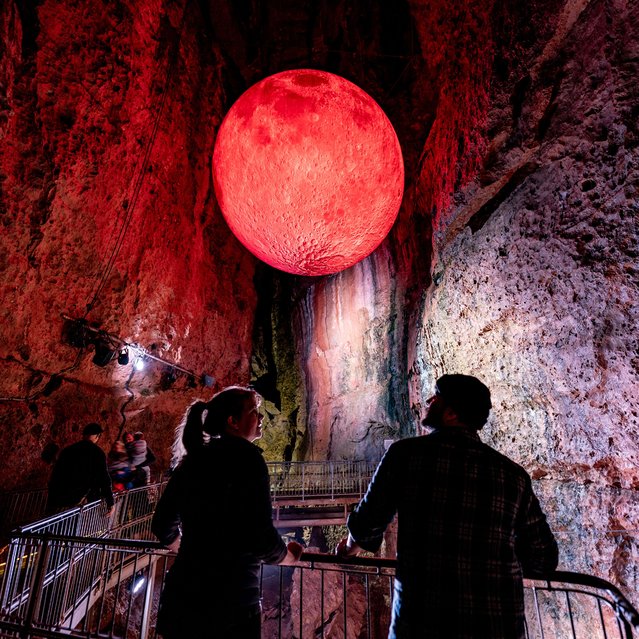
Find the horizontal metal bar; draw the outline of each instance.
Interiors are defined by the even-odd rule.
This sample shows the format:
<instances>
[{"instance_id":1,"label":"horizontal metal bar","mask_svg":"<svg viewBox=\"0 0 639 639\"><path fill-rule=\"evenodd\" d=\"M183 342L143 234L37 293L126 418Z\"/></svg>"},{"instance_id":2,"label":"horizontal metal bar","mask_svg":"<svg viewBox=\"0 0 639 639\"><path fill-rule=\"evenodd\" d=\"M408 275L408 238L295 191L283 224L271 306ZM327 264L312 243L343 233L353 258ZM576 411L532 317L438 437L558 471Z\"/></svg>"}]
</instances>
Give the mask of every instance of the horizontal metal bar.
<instances>
[{"instance_id":1,"label":"horizontal metal bar","mask_svg":"<svg viewBox=\"0 0 639 639\"><path fill-rule=\"evenodd\" d=\"M555 589L552 584L559 583L584 586L606 591L621 610L626 620L633 626L635 630L639 630L639 613L621 591L613 584L604 579L591 575L566 571L557 571L543 577L524 575L529 581L540 581L547 584L547 589L551 590Z\"/></svg>"},{"instance_id":2,"label":"horizontal metal bar","mask_svg":"<svg viewBox=\"0 0 639 639\"><path fill-rule=\"evenodd\" d=\"M545 576L525 575L525 578L531 581L542 582L548 590L559 589L555 584L570 584L590 587L607 592L624 613L629 623L639 630L639 614L630 602L617 587L606 580L595 576L566 571L557 571ZM93 537L68 536L44 534L19 535L19 537L37 540L75 544L86 544L116 549L120 548L144 551L169 551L158 542L139 540L133 540ZM360 557L345 558L328 554L304 552L300 558L300 562L307 562L312 565L319 565L351 566L393 569L398 565L395 559L368 557Z\"/></svg>"}]
</instances>

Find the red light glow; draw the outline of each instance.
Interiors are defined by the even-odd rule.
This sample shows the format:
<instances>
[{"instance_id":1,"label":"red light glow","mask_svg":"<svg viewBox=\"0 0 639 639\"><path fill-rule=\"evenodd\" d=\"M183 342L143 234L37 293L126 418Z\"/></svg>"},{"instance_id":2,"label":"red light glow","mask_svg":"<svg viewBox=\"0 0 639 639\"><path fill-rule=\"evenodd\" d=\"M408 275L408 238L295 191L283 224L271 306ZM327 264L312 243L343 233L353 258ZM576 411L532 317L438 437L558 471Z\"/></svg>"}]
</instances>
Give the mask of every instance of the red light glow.
<instances>
[{"instance_id":1,"label":"red light glow","mask_svg":"<svg viewBox=\"0 0 639 639\"><path fill-rule=\"evenodd\" d=\"M240 242L257 257L278 269L299 275L323 275L337 272L349 267L370 254L387 235L397 215L403 194L404 171L400 146L392 125L377 103L361 89L343 78L326 72L305 69L282 72L264 79L247 90L233 105L219 128L213 159L213 176L217 199L227 223Z\"/></svg>"}]
</instances>

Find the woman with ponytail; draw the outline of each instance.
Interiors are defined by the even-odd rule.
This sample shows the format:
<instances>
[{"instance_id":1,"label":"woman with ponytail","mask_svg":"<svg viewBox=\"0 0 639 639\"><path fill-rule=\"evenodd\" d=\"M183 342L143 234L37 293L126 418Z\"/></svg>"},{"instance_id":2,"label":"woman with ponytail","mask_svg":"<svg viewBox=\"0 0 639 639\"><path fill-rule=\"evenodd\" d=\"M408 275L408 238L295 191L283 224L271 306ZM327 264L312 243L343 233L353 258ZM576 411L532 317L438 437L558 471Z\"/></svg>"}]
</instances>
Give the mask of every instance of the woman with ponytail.
<instances>
[{"instance_id":1,"label":"woman with ponytail","mask_svg":"<svg viewBox=\"0 0 639 639\"><path fill-rule=\"evenodd\" d=\"M210 638L259 639L261 626L259 595L259 566L261 562L290 565L299 559L303 547L295 542L285 545L272 523L269 477L260 449L252 443L262 436L259 394L250 389L233 385L220 391L208 402L198 401L191 406L177 432L173 453L175 470L158 504L152 523L153 532L164 545L179 552L167 576L160 602L157 630L165 639L201 639Z\"/></svg>"}]
</instances>

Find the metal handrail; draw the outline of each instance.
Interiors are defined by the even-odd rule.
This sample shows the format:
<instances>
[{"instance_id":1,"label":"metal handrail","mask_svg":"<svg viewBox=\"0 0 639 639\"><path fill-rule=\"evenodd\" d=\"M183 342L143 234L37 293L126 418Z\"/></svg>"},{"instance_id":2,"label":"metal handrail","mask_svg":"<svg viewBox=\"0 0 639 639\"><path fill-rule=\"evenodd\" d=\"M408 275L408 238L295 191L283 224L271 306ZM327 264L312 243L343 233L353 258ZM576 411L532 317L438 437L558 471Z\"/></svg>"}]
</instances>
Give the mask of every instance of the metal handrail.
<instances>
[{"instance_id":1,"label":"metal handrail","mask_svg":"<svg viewBox=\"0 0 639 639\"><path fill-rule=\"evenodd\" d=\"M136 567L149 573L160 556L165 563L173 555L152 539L149 528L150 510L135 501L143 499L148 505L159 496L164 483L116 494L116 513L109 522L103 515L104 506L99 502L76 508L21 527L12 534L16 544L9 548L15 551L6 564L13 570L11 592L4 583L1 593L4 609L16 614L25 610L34 618L40 613L32 598L39 587L53 591L72 579L66 575L75 572L73 585L64 585L64 593L56 595L57 614L62 614L69 602L78 597L89 606L96 598L90 592L102 583L121 580L123 574L136 573ZM561 571L543 577L529 576L525 583L527 591L533 595L540 629L542 622L537 592L560 593L565 596L573 637L577 636L574 629L571 597L589 596L598 606L601 627L605 627L603 604L606 611L613 611L619 625L618 636L627 639L639 630L639 614L632 604L617 587L601 578L579 573ZM338 493L332 489L351 485L347 482L335 482L334 476L357 468L353 463L309 462L270 463L277 481L282 480L282 473L293 478L292 486L301 478L302 497L309 498L309 494L329 476L331 489L329 493L333 499ZM363 574L393 579L396 562L392 559L361 557L345 559L318 553L303 553L299 567L303 570L322 570ZM127 549L135 554L129 563L112 564L110 559L104 564L113 571L108 579L88 566L89 561L96 562L98 554L113 556ZM42 558L45 552L50 553L51 544L57 544L51 557ZM7 628L16 621L5 618L3 627ZM137 559L142 555L149 557L148 565ZM74 544L78 547L72 552L63 549ZM49 629L41 635L58 636ZM148 613L145 619L145 629L151 622ZM153 593L147 589L145 597L149 600ZM33 550L39 544L42 554ZM547 613L543 600L541 608ZM366 467L362 464L356 473ZM588 593L587 588L597 591Z\"/></svg>"},{"instance_id":2,"label":"metal handrail","mask_svg":"<svg viewBox=\"0 0 639 639\"><path fill-rule=\"evenodd\" d=\"M47 532L58 535L57 526L63 527L67 530L73 527L84 531L88 537L97 530L104 530L105 519L104 515L105 507L101 501L96 501L85 505L73 507L58 513L53 514L29 523L18 526L12 534L35 534ZM145 486L114 494L114 512L110 519L109 532L127 527L139 519L144 500L151 496L155 499L160 495L166 485L166 481Z\"/></svg>"},{"instance_id":3,"label":"metal handrail","mask_svg":"<svg viewBox=\"0 0 639 639\"><path fill-rule=\"evenodd\" d=\"M295 498L301 501L312 500L322 498L333 500L341 496L352 496L355 500L362 497L373 475L378 463L364 460L339 460L335 461L297 462L267 462L271 486L271 496L274 501Z\"/></svg>"},{"instance_id":4,"label":"metal handrail","mask_svg":"<svg viewBox=\"0 0 639 639\"><path fill-rule=\"evenodd\" d=\"M167 562L175 555L155 541L59 535L43 533L35 534L17 532L13 542L32 552L22 569L27 589L20 598L18 607L0 617L0 627L38 636L62 637L76 634L76 624L82 624L81 637L96 636L87 627L89 610L103 599L109 588L115 588L132 602L136 592L132 587L137 578L145 578L144 600L139 636L146 639L153 626L151 602L166 572ZM279 568L279 610L278 631L273 636L283 636L282 619L288 604L283 606L282 571L294 571L299 589L290 605L294 604L300 629L305 621L303 589L305 574L307 583L321 584L321 619L325 619L324 600L324 572L328 571L326 579L329 588L341 590L343 623L345 630L351 614L347 609L347 579L361 579L367 594L373 579L384 580L380 586L389 594L396 566L396 560L370 557L341 558L321 553L304 552L297 567ZM591 597L598 607L602 628L609 628L601 608L602 603L614 614L618 628L616 636L625 639L633 637L633 632L639 632L639 615L627 598L612 584L601 578L577 573L560 571L541 577L535 576L525 581L526 590L534 596L538 616L548 612L548 603L540 605L537 599L537 591L545 591L558 606L560 602L553 593L566 597L563 610L573 629L573 637L588 637L592 635L575 634L570 593ZM371 611L366 610L368 629L366 636L371 637ZM64 558L67 563L61 567L55 558ZM381 615L387 624L388 609ZM270 584L278 573L270 573ZM103 613L101 603L97 621ZM331 606L335 609L334 592ZM586 592L589 587L596 592ZM319 573L316 580L312 573ZM67 600L67 593L74 596Z\"/></svg>"},{"instance_id":5,"label":"metal handrail","mask_svg":"<svg viewBox=\"0 0 639 639\"><path fill-rule=\"evenodd\" d=\"M557 582L592 588L607 592L634 630L639 631L639 612L621 591L618 587L606 580L597 576L567 571L556 571L544 577L524 575L530 581L542 581L546 583L547 589L552 589L552 582Z\"/></svg>"},{"instance_id":6,"label":"metal handrail","mask_svg":"<svg viewBox=\"0 0 639 639\"><path fill-rule=\"evenodd\" d=\"M313 500L320 498L334 500L340 496L362 497L379 462L362 460L333 460L305 462L297 461L275 462L267 462L271 484L271 496L274 501L286 499ZM4 512L0 535L28 522L42 522L44 513L47 493L46 489L14 491L0 494L0 503ZM150 485L114 494L116 500L139 491L146 491L155 486L161 486L166 483L161 481ZM80 512L71 508L64 513Z\"/></svg>"},{"instance_id":7,"label":"metal handrail","mask_svg":"<svg viewBox=\"0 0 639 639\"><path fill-rule=\"evenodd\" d=\"M529 582L544 582L548 590L556 589L553 584L568 584L587 587L607 592L622 612L627 620L634 630L639 631L639 613L633 605L615 585L602 578L586 574L568 571L555 571L544 576L524 574L524 578ZM147 540L136 540L117 538L71 536L48 534L30 534L19 532L15 537L48 542L75 543L108 548L124 548L141 551L159 551L165 554L174 554L157 541ZM300 563L308 563L310 568L319 565L350 566L374 568L380 571L384 569L395 569L397 564L396 559L365 556L347 557L341 557L331 554L304 551L300 558Z\"/></svg>"}]
</instances>

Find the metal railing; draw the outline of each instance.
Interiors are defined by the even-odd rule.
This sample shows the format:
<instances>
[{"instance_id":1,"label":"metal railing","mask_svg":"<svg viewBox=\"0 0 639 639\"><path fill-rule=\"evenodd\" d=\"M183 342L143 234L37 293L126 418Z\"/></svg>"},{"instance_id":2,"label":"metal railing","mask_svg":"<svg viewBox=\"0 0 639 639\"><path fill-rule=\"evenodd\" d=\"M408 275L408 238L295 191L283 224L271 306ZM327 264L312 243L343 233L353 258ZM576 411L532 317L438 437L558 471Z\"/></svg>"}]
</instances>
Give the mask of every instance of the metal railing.
<instances>
[{"instance_id":1,"label":"metal railing","mask_svg":"<svg viewBox=\"0 0 639 639\"><path fill-rule=\"evenodd\" d=\"M35 521L44 515L47 496L46 488L37 490L21 491L8 492L0 494L0 539L7 539L11 530L17 526L25 523Z\"/></svg>"},{"instance_id":2,"label":"metal railing","mask_svg":"<svg viewBox=\"0 0 639 639\"><path fill-rule=\"evenodd\" d=\"M158 597L173 555L154 542L44 535L19 535L13 542L22 549L11 571L11 582L5 584L0 595L0 637L34 637L154 637ZM320 637L353 637L376 639L386 637L390 616L395 560L358 557L345 562L330 555L304 553L300 565L292 567L263 566L261 582L263 609L263 636L300 639ZM525 591L528 639L632 639L639 630L639 614L612 584L594 577L562 572L543 580L525 581Z\"/></svg>"},{"instance_id":3,"label":"metal railing","mask_svg":"<svg viewBox=\"0 0 639 639\"><path fill-rule=\"evenodd\" d=\"M271 494L274 502L285 500L306 501L321 498L333 500L346 496L352 497L354 502L363 496L374 473L378 462L344 460L344 461L308 462L267 462L271 482ZM10 531L19 525L40 520L45 514L47 489L40 489L29 491L18 491L0 494L0 537L8 538ZM161 486L162 481L151 485L115 494L116 502L124 495L140 494L144 491L153 491L153 486ZM60 534L77 534L70 530L65 533Z\"/></svg>"},{"instance_id":4,"label":"metal railing","mask_svg":"<svg viewBox=\"0 0 639 639\"><path fill-rule=\"evenodd\" d=\"M124 492L114 494L114 512L107 518L105 504L99 500L81 507L76 507L22 526L15 530L11 542L0 552L0 585L4 588L15 579L11 573L29 554L20 544L15 543L15 536L38 535L93 537L118 537L130 539L154 539L151 532L151 517L158 499L166 484L158 483Z\"/></svg>"},{"instance_id":5,"label":"metal railing","mask_svg":"<svg viewBox=\"0 0 639 639\"><path fill-rule=\"evenodd\" d=\"M271 483L271 494L273 501L284 500L296 500L300 501L315 500L321 498L333 500L346 496L352 497L356 501L364 495L377 466L377 462L344 460L343 461L307 462L267 462Z\"/></svg>"},{"instance_id":6,"label":"metal railing","mask_svg":"<svg viewBox=\"0 0 639 639\"><path fill-rule=\"evenodd\" d=\"M155 505L165 486L166 482L149 485L114 494L114 510L110 517L106 518L106 507L102 501L93 502L84 506L75 507L21 526L16 531L21 534L42 534L92 537L109 535L131 539L142 538L151 539L150 521Z\"/></svg>"},{"instance_id":7,"label":"metal railing","mask_svg":"<svg viewBox=\"0 0 639 639\"><path fill-rule=\"evenodd\" d=\"M149 519L165 484L158 484L117 494L114 513L109 519L100 501L19 528L10 544L0 594L0 636L74 636L93 637L107 629L107 635L153 637L158 594L172 556L152 541ZM395 561L374 559L350 561L344 566L331 556L304 554L305 565L290 569L263 567L264 637L305 637L328 636L334 627L340 636L386 637ZM614 586L600 579L575 573L555 573L551 580L526 582L527 638L532 639L629 639L639 628L637 612ZM274 501L336 499L342 496L364 494L376 465L361 462L269 463Z\"/></svg>"}]
</instances>

